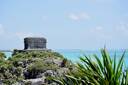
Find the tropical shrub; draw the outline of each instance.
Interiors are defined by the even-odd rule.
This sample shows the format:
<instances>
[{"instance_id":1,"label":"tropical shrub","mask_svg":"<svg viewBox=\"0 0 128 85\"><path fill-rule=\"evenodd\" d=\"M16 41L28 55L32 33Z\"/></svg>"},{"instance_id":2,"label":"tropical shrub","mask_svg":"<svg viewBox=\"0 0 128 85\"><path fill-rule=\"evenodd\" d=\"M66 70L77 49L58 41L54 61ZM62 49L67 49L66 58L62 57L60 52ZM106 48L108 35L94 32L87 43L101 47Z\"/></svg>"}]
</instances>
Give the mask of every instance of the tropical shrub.
<instances>
[{"instance_id":1,"label":"tropical shrub","mask_svg":"<svg viewBox=\"0 0 128 85\"><path fill-rule=\"evenodd\" d=\"M101 56L102 54L101 58L103 59L98 59L100 58L96 55L90 56L95 58L95 61L93 60L89 57L85 55L84 57L80 57L80 59L82 63L77 63L76 67L77 69L75 71L71 72L68 74L66 74L63 78L62 76L57 78L49 78L58 84L61 85L128 85L128 69L124 67L124 62L123 60L125 55L125 51L122 55L118 62L117 61L116 57L117 57L115 54L114 59L112 59L106 49L102 49L101 52Z\"/></svg>"},{"instance_id":2,"label":"tropical shrub","mask_svg":"<svg viewBox=\"0 0 128 85\"><path fill-rule=\"evenodd\" d=\"M6 55L4 53L0 52L0 59L5 59L6 57Z\"/></svg>"}]
</instances>

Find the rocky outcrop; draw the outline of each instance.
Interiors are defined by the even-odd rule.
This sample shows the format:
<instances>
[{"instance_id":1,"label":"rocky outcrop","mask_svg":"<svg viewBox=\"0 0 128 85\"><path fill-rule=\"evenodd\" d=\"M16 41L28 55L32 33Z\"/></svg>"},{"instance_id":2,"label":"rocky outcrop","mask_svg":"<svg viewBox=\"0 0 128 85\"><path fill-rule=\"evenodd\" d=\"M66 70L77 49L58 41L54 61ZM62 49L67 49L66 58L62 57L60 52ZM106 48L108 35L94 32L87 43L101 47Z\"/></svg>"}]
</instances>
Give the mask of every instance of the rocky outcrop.
<instances>
[{"instance_id":1,"label":"rocky outcrop","mask_svg":"<svg viewBox=\"0 0 128 85\"><path fill-rule=\"evenodd\" d=\"M63 57L63 56L56 52L48 51L26 51L22 52L16 53L14 55L7 60L6 61L3 67L0 67L1 84L2 83L9 85L45 85L47 84L52 85L56 85L56 84L49 80L48 81L48 77L53 77L62 76L68 72L72 70L73 66L73 64L69 61Z\"/></svg>"}]
</instances>

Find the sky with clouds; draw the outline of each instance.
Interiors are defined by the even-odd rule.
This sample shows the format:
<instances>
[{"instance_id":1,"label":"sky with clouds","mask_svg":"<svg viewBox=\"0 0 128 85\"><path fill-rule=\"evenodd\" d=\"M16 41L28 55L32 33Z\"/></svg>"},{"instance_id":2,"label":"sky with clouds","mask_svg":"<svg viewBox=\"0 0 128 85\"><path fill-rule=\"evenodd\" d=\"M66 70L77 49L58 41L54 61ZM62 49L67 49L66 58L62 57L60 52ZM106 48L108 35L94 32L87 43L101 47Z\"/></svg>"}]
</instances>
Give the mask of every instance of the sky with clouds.
<instances>
[{"instance_id":1,"label":"sky with clouds","mask_svg":"<svg viewBox=\"0 0 128 85\"><path fill-rule=\"evenodd\" d=\"M128 47L128 10L127 12L128 4L128 0L0 0L0 49L15 49L13 48L23 49L23 41L24 37L30 37L28 36L39 37L44 37L48 39L47 47L53 49L82 49L93 50L98 49L104 47L105 44L107 48L112 49L127 49Z\"/></svg>"}]
</instances>

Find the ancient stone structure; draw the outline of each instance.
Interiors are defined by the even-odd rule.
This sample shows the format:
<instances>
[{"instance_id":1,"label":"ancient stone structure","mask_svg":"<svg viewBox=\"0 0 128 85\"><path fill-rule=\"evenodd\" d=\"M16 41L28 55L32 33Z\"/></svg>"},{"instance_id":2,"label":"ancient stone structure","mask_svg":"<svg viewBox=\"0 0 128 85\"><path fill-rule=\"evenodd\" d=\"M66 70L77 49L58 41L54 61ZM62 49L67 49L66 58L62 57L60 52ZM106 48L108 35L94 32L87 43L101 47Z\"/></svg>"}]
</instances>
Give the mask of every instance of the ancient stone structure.
<instances>
[{"instance_id":1,"label":"ancient stone structure","mask_svg":"<svg viewBox=\"0 0 128 85\"><path fill-rule=\"evenodd\" d=\"M46 45L47 41L45 38L41 37L26 37L28 38L24 38L24 50L34 50L32 49L36 50L41 49L39 50L43 49L46 49Z\"/></svg>"},{"instance_id":2,"label":"ancient stone structure","mask_svg":"<svg viewBox=\"0 0 128 85\"><path fill-rule=\"evenodd\" d=\"M45 38L41 37L28 37L24 38L24 49L22 50L16 49L14 50L12 55L15 55L17 53L21 53L29 51L51 51L51 49L47 49L46 45L47 41Z\"/></svg>"}]
</instances>

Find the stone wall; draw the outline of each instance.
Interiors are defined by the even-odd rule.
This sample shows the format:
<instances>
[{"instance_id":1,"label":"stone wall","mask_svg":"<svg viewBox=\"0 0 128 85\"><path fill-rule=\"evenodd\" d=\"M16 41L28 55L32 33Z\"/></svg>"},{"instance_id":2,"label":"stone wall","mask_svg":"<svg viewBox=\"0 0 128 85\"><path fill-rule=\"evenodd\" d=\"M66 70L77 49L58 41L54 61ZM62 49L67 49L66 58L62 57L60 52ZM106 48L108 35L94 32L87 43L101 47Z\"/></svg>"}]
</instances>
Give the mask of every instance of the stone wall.
<instances>
[{"instance_id":1,"label":"stone wall","mask_svg":"<svg viewBox=\"0 0 128 85\"><path fill-rule=\"evenodd\" d=\"M25 50L30 49L46 49L46 45L47 41L45 38L41 37L35 37L37 38L33 37L26 37L28 38L24 38L24 48Z\"/></svg>"}]
</instances>

